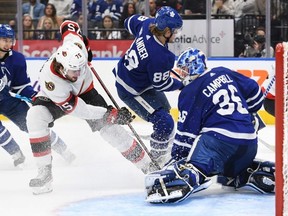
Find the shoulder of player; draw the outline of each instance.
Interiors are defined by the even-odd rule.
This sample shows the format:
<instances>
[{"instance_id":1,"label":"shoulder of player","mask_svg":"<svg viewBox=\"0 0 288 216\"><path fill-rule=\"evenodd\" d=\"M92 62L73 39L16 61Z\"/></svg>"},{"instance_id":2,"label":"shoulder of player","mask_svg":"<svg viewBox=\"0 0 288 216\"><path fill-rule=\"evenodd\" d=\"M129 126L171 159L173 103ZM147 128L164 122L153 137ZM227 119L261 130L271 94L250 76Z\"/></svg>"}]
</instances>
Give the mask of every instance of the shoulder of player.
<instances>
[{"instance_id":1,"label":"shoulder of player","mask_svg":"<svg viewBox=\"0 0 288 216\"><path fill-rule=\"evenodd\" d=\"M21 62L21 60L25 61L25 56L21 53L17 51L13 50L12 51L12 55L10 55L18 59L17 62L20 60Z\"/></svg>"}]
</instances>

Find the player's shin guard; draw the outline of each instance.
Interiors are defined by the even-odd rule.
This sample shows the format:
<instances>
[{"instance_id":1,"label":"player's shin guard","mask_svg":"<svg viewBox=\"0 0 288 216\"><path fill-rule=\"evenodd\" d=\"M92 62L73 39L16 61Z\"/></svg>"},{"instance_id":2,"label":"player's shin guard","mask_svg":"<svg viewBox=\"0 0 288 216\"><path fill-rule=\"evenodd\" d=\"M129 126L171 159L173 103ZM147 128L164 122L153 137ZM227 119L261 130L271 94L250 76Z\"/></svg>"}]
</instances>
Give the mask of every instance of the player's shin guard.
<instances>
[{"instance_id":1,"label":"player's shin guard","mask_svg":"<svg viewBox=\"0 0 288 216\"><path fill-rule=\"evenodd\" d=\"M32 152L38 168L38 173L36 177L30 180L29 186L30 186L34 194L39 195L37 194L47 193L52 191L52 186L51 184L53 179L52 176L52 162L51 147L51 143L50 134L45 135L47 133L35 132L35 134L44 134L41 136L33 137L30 137L30 141Z\"/></svg>"},{"instance_id":2,"label":"player's shin guard","mask_svg":"<svg viewBox=\"0 0 288 216\"><path fill-rule=\"evenodd\" d=\"M155 161L159 164L160 167L163 167L166 163L168 161L171 159L171 152L172 144L171 140L161 141L154 139L153 139L151 135L150 146L151 148L150 153Z\"/></svg>"},{"instance_id":3,"label":"player's shin guard","mask_svg":"<svg viewBox=\"0 0 288 216\"><path fill-rule=\"evenodd\" d=\"M149 172L151 172L157 170L157 166L156 168L147 154L143 149L139 143L132 137L129 134L124 128L118 125L108 125L104 127L100 130L100 132L101 136L110 144L120 152L125 158L131 162L145 174Z\"/></svg>"},{"instance_id":4,"label":"player's shin guard","mask_svg":"<svg viewBox=\"0 0 288 216\"><path fill-rule=\"evenodd\" d=\"M212 184L211 180L207 180L205 176L195 167L193 165L182 160L170 165L159 171L157 171L147 175L145 179L145 185L147 193L146 201L152 203L175 203L180 202L184 200L192 194L198 192L207 188Z\"/></svg>"},{"instance_id":5,"label":"player's shin guard","mask_svg":"<svg viewBox=\"0 0 288 216\"><path fill-rule=\"evenodd\" d=\"M150 145L151 149L150 153L155 161L159 164L160 167L163 167L167 161L169 161L171 153L172 143L171 141L174 136L174 121L171 115L161 108L160 110L156 110L149 118L149 123L150 121L153 125L153 133L151 134L151 138Z\"/></svg>"}]
</instances>

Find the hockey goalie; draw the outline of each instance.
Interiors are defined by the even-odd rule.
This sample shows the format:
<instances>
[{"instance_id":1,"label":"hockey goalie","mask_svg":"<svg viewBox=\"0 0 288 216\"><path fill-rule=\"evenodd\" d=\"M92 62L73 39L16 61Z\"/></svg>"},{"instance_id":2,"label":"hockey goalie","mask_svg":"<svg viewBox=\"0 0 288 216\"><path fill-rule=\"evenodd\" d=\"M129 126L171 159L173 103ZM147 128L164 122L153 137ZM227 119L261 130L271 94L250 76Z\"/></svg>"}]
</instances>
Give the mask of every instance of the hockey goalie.
<instances>
[{"instance_id":1,"label":"hockey goalie","mask_svg":"<svg viewBox=\"0 0 288 216\"><path fill-rule=\"evenodd\" d=\"M205 54L197 49L189 48L181 54L176 62L179 73L185 86L179 95L178 104L179 116L177 124L177 130L171 152L172 160L162 170L153 172L147 175L145 179L145 185L147 193L146 201L153 203L176 203L184 200L192 194L208 188L212 184L211 177L218 175L218 183L238 190L243 189L251 189L263 194L274 193L275 187L275 166L274 162L255 160L258 145L257 138L257 133L259 125L255 114L261 107L263 103L263 93L256 81L224 67L207 68Z\"/></svg>"}]
</instances>

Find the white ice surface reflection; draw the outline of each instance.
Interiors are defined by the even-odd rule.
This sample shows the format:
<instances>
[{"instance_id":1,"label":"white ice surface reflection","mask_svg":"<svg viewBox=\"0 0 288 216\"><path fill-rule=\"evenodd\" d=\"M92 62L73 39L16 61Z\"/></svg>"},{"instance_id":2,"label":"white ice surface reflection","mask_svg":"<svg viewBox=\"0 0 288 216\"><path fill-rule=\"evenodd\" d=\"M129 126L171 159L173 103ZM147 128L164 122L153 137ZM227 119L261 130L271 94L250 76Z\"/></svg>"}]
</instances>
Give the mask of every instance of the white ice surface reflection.
<instances>
[{"instance_id":1,"label":"white ice surface reflection","mask_svg":"<svg viewBox=\"0 0 288 216\"><path fill-rule=\"evenodd\" d=\"M200 216L206 215L213 216L224 216L228 215L239 216L252 216L256 215L271 216L275 214L275 197L273 196L223 190L216 182L208 189L193 195L188 200L178 204L153 205L145 202L144 181L144 175L129 162L125 160L117 150L113 148L100 137L99 133L92 133L84 121L66 117L55 123L54 130L66 141L70 148L78 157L72 165L67 165L59 155L53 153L53 172L54 180L52 193L34 196L28 186L29 180L36 176L36 168L28 140L28 135L18 130L11 122L3 121L20 145L27 159L23 170L18 170L13 167L12 159L4 150L0 150L0 216L18 216L22 215L37 216L106 216L154 215ZM258 134L262 139L274 146L274 126L268 126ZM259 142L258 158L274 161L274 153ZM151 125L141 122L137 122L132 125L139 134L149 134L152 130Z\"/></svg>"}]
</instances>

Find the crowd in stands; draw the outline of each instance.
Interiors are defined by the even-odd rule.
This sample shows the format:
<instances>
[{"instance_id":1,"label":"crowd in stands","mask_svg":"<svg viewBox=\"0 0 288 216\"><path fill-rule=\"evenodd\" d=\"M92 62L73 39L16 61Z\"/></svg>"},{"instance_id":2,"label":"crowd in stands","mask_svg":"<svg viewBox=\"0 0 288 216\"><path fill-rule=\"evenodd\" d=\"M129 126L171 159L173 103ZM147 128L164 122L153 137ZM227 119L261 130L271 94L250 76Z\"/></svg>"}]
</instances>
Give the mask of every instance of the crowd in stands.
<instances>
[{"instance_id":1,"label":"crowd in stands","mask_svg":"<svg viewBox=\"0 0 288 216\"><path fill-rule=\"evenodd\" d=\"M211 14L215 16L229 16L233 18L235 22L235 56L239 56L246 57L255 55L257 57L267 57L264 52L257 50L261 48L265 49L260 42L265 42L265 36L259 40L256 29L261 28L265 33L265 21L266 5L265 0L211 0ZM29 0L28 2L24 2L22 6L23 15L23 35L24 39L60 39L58 29L62 22L67 19L77 21L81 26L84 20L82 13L82 0ZM87 13L88 28L89 32L88 37L92 39L132 39L132 37L127 31L123 30L124 26L124 20L128 17L134 14L145 14L146 0L88 0L86 11ZM176 9L184 17L203 15L205 19L206 13L206 0L149 0L149 12L151 17L155 17L156 10L162 6L170 6ZM280 31L279 26L288 26L288 2L284 0L271 0L271 44L272 50L279 41L288 40ZM10 26L16 26L16 19L9 22ZM247 18L249 18L249 25L247 25ZM256 49L256 51L252 53L251 49Z\"/></svg>"}]
</instances>

